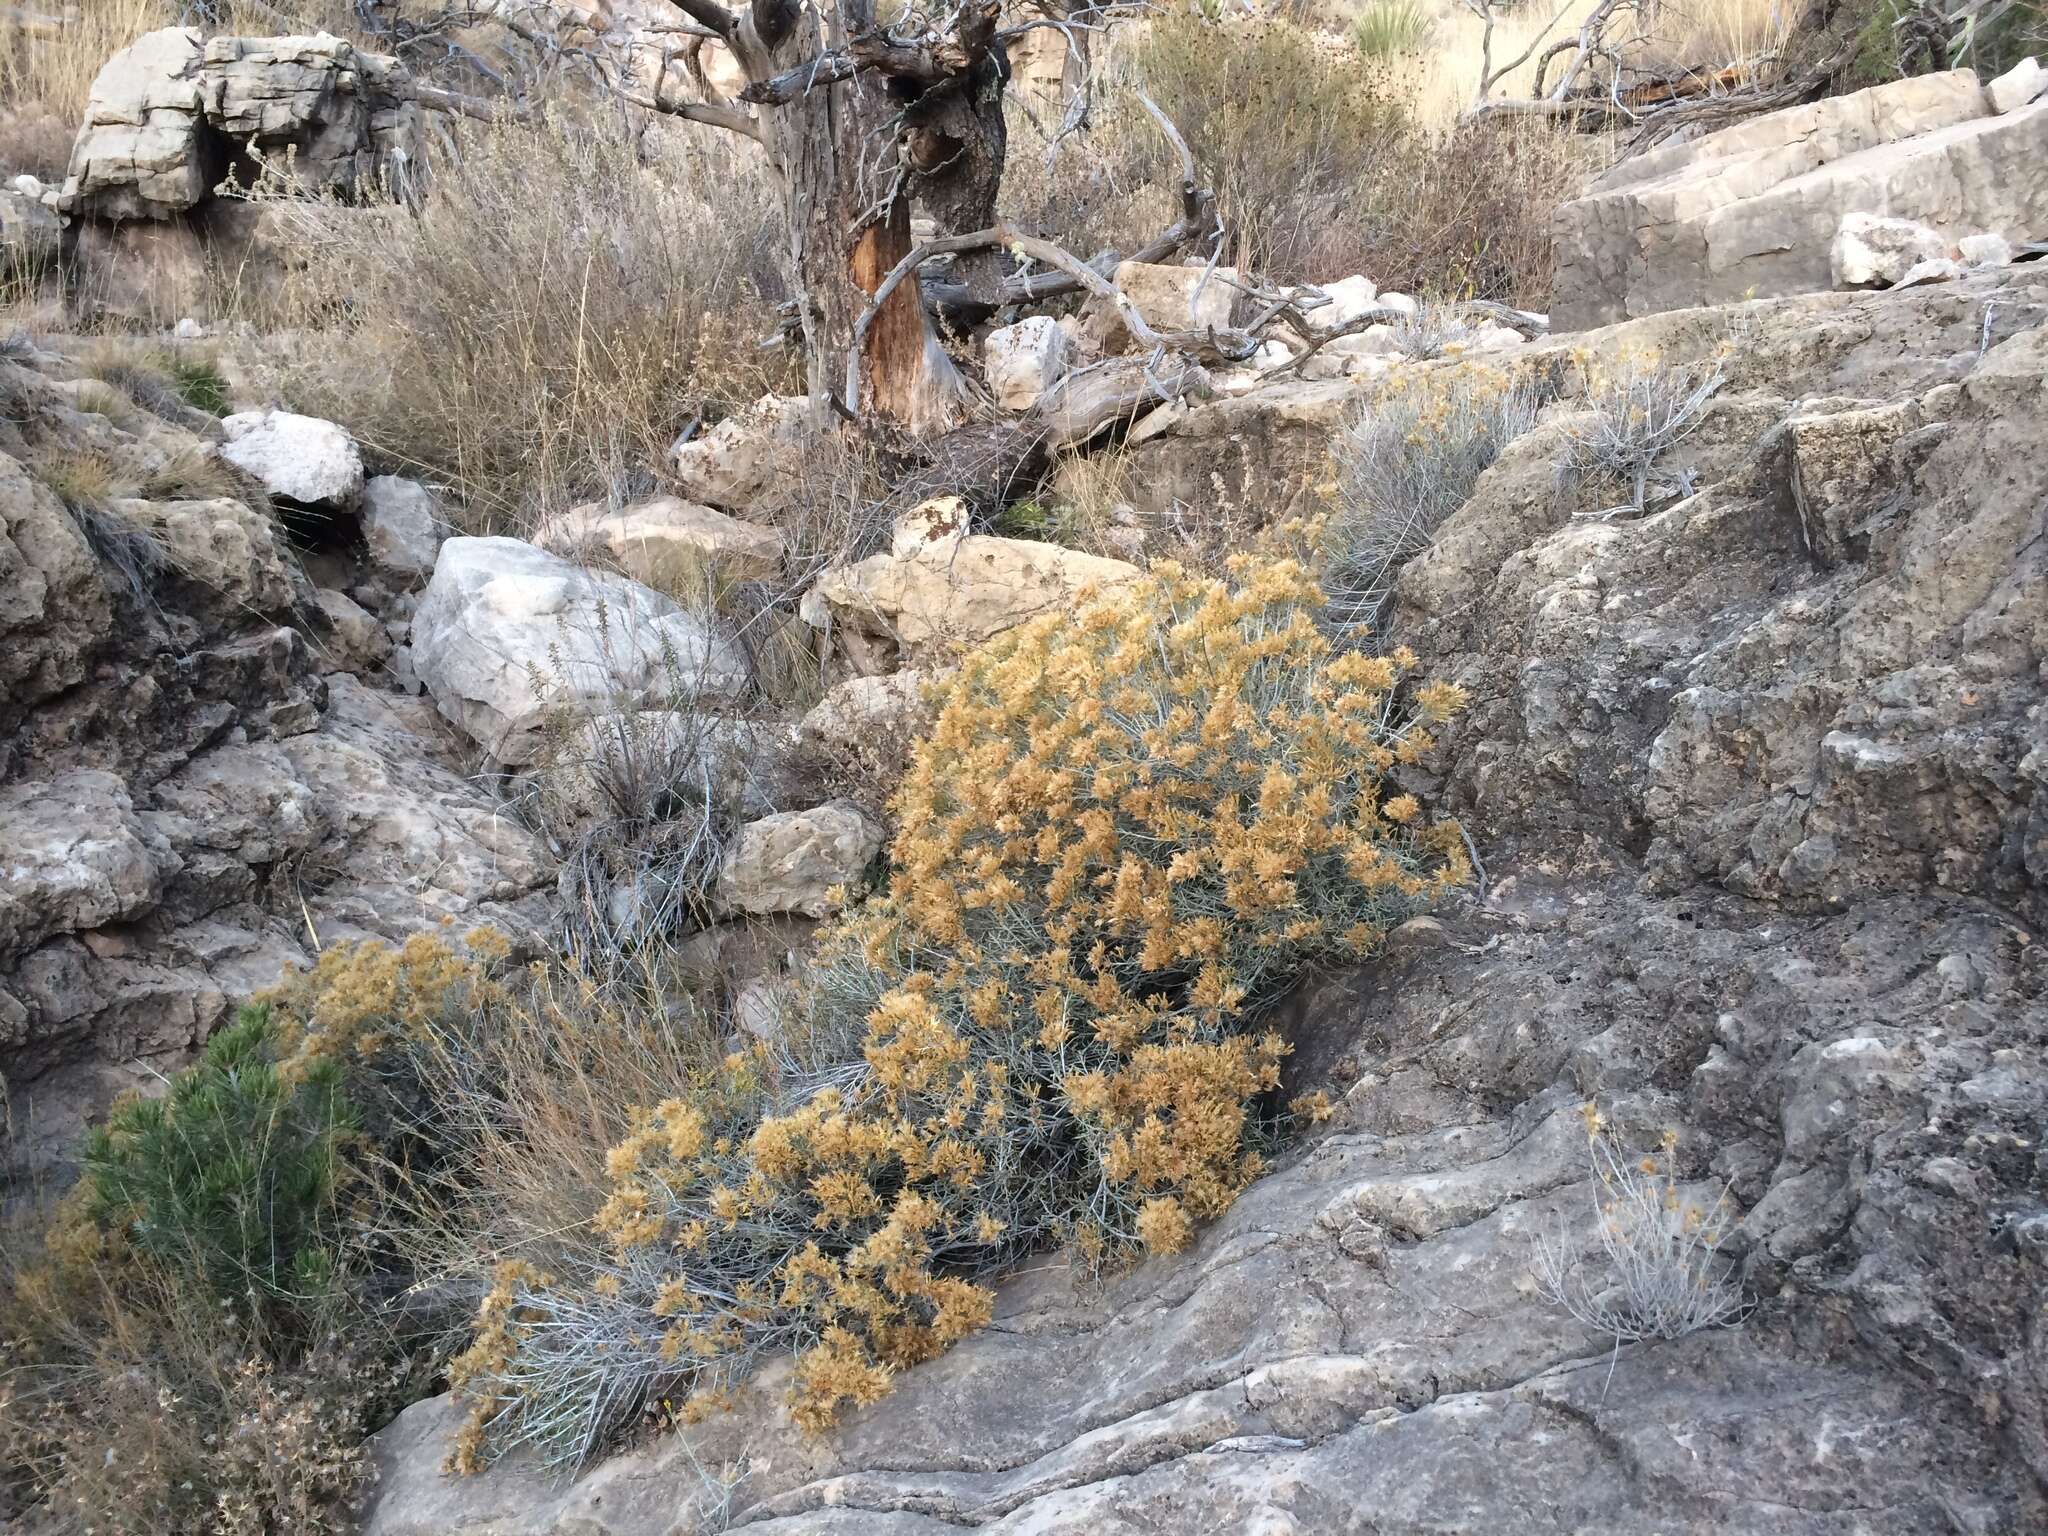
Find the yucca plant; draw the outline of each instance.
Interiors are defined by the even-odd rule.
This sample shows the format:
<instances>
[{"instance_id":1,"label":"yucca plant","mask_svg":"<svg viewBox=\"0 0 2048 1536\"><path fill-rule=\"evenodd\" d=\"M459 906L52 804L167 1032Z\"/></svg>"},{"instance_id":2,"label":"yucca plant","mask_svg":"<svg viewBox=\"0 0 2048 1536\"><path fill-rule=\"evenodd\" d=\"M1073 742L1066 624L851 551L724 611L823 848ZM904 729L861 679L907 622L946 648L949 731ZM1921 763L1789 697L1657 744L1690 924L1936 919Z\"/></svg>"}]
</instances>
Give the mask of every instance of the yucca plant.
<instances>
[{"instance_id":1,"label":"yucca plant","mask_svg":"<svg viewBox=\"0 0 2048 1536\"><path fill-rule=\"evenodd\" d=\"M251 1006L209 1043L200 1061L174 1076L166 1097L123 1104L88 1138L85 1160L91 1214L103 1227L120 1228L134 1249L191 1270L225 1301L249 1300L279 1320L324 1296L333 1279L334 1198L346 1140L356 1124L339 1062L311 1057L282 1072L274 1055L269 1009Z\"/></svg>"}]
</instances>

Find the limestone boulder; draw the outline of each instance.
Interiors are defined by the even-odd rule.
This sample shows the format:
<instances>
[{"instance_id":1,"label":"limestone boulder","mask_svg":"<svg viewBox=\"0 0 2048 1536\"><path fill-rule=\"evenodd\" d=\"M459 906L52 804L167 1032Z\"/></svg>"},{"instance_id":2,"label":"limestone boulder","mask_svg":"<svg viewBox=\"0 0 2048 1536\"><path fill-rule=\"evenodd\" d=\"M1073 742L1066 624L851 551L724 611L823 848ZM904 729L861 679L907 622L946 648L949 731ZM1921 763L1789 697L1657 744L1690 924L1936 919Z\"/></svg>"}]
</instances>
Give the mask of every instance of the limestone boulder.
<instances>
[{"instance_id":1,"label":"limestone boulder","mask_svg":"<svg viewBox=\"0 0 2048 1536\"><path fill-rule=\"evenodd\" d=\"M1838 288L1886 287L1898 284L1917 264L1949 257L1956 247L1939 232L1915 220L1853 212L1843 218L1830 250L1830 266L1833 285Z\"/></svg>"},{"instance_id":2,"label":"limestone boulder","mask_svg":"<svg viewBox=\"0 0 2048 1536\"><path fill-rule=\"evenodd\" d=\"M394 476L373 476L364 481L360 518L373 569L403 590L422 584L432 573L441 543L449 531L437 497L421 482Z\"/></svg>"},{"instance_id":3,"label":"limestone boulder","mask_svg":"<svg viewBox=\"0 0 2048 1536\"><path fill-rule=\"evenodd\" d=\"M1031 408L1066 371L1069 343L1057 320L1048 316L1032 316L1016 323L991 330L983 343L987 382L999 408L1020 412Z\"/></svg>"},{"instance_id":4,"label":"limestone boulder","mask_svg":"<svg viewBox=\"0 0 2048 1536\"><path fill-rule=\"evenodd\" d=\"M801 612L807 623L842 636L863 657L862 672L894 671L898 659L982 642L1041 613L1069 604L1086 588L1108 588L1135 578L1140 573L1134 565L1045 543L986 535L962 534L955 538L918 544L906 554L886 553L825 572L806 595Z\"/></svg>"},{"instance_id":5,"label":"limestone boulder","mask_svg":"<svg viewBox=\"0 0 2048 1536\"><path fill-rule=\"evenodd\" d=\"M202 107L208 127L255 152L280 161L289 155L294 175L309 189L352 199L376 189L406 196L419 173L423 139L408 73L396 58L371 53L330 34L215 38L206 41L201 67Z\"/></svg>"},{"instance_id":6,"label":"limestone boulder","mask_svg":"<svg viewBox=\"0 0 2048 1536\"><path fill-rule=\"evenodd\" d=\"M1361 275L1356 275L1319 286L1331 302L1308 312L1311 322L1324 329L1352 322L1380 306L1379 291L1371 280Z\"/></svg>"},{"instance_id":7,"label":"limestone boulder","mask_svg":"<svg viewBox=\"0 0 2048 1536\"><path fill-rule=\"evenodd\" d=\"M2027 56L1987 84L1986 93L1992 111L2002 114L2017 111L2048 93L2048 71L2035 56Z\"/></svg>"},{"instance_id":8,"label":"limestone boulder","mask_svg":"<svg viewBox=\"0 0 2048 1536\"><path fill-rule=\"evenodd\" d=\"M787 543L778 529L736 519L705 505L665 496L614 510L599 502L578 507L547 522L535 539L544 549L582 560L601 551L635 580L686 596L710 593L719 581L769 582L780 576Z\"/></svg>"},{"instance_id":9,"label":"limestone boulder","mask_svg":"<svg viewBox=\"0 0 2048 1536\"><path fill-rule=\"evenodd\" d=\"M91 84L83 126L73 147L64 195L71 212L113 219L158 218L195 207L210 191L199 145L202 87L199 75L204 46L199 28L175 27L149 32L105 61Z\"/></svg>"},{"instance_id":10,"label":"limestone boulder","mask_svg":"<svg viewBox=\"0 0 2048 1536\"><path fill-rule=\"evenodd\" d=\"M1166 522L1188 507L1218 508L1222 504L1271 510L1275 517L1289 516L1309 505L1316 486L1327 478L1330 441L1369 388L1372 374L1349 371L1381 365L1382 357L1347 352L1336 359L1340 374L1324 379L1286 378L1240 396L1163 405L1139 420L1127 439L1131 452L1129 481L1134 509L1144 519Z\"/></svg>"},{"instance_id":11,"label":"limestone boulder","mask_svg":"<svg viewBox=\"0 0 2048 1536\"><path fill-rule=\"evenodd\" d=\"M187 588L189 607L223 623L251 616L283 619L309 593L277 525L262 513L235 499L218 498L157 503L124 500L113 503L111 510L158 541L173 578Z\"/></svg>"},{"instance_id":12,"label":"limestone boulder","mask_svg":"<svg viewBox=\"0 0 2048 1536\"><path fill-rule=\"evenodd\" d=\"M669 464L686 499L744 515L758 502L774 499L777 482L789 476L818 440L806 398L796 396L767 396L720 422L708 432L673 446Z\"/></svg>"},{"instance_id":13,"label":"limestone boulder","mask_svg":"<svg viewBox=\"0 0 2048 1536\"><path fill-rule=\"evenodd\" d=\"M1626 159L1555 215L1553 326L1559 333L1674 309L1825 290L1834 285L1833 241L1846 215L1860 213L1918 221L1950 241L1968 233L2048 229L2048 179L2039 174L2042 138L2048 131L2048 100L1993 114L1974 73L1961 70L1910 78L1760 116L1694 140Z\"/></svg>"},{"instance_id":14,"label":"limestone boulder","mask_svg":"<svg viewBox=\"0 0 2048 1536\"><path fill-rule=\"evenodd\" d=\"M727 915L795 914L822 919L840 908L846 889L854 885L879 853L884 840L883 830L852 802L836 801L808 810L779 813L743 825L723 856L713 893L716 905Z\"/></svg>"},{"instance_id":15,"label":"limestone boulder","mask_svg":"<svg viewBox=\"0 0 2048 1536\"><path fill-rule=\"evenodd\" d=\"M75 142L61 202L67 212L104 219L169 218L209 200L230 152L253 151L290 168L302 187L352 198L373 182L402 187L416 171L422 141L409 76L397 60L368 53L330 35L205 39L196 27L170 27L146 34L108 60L91 85L83 128Z\"/></svg>"},{"instance_id":16,"label":"limestone boulder","mask_svg":"<svg viewBox=\"0 0 2048 1536\"><path fill-rule=\"evenodd\" d=\"M71 229L69 304L74 315L95 322L115 321L158 329L185 315L210 312L214 291L214 267L202 225L190 219L109 219L90 217L74 219Z\"/></svg>"},{"instance_id":17,"label":"limestone boulder","mask_svg":"<svg viewBox=\"0 0 2048 1536\"><path fill-rule=\"evenodd\" d=\"M750 681L744 659L711 626L652 589L631 580L592 571L516 539L457 537L446 540L413 620L411 651L414 670L441 712L495 760L513 768L531 762L540 751L542 726L550 709L565 706L600 711L734 699Z\"/></svg>"},{"instance_id":18,"label":"limestone boulder","mask_svg":"<svg viewBox=\"0 0 2048 1536\"><path fill-rule=\"evenodd\" d=\"M227 439L219 450L222 457L253 477L271 497L299 506L331 512L353 509L365 486L365 474L360 450L347 432L332 422L275 409L233 414L221 423Z\"/></svg>"},{"instance_id":19,"label":"limestone boulder","mask_svg":"<svg viewBox=\"0 0 2048 1536\"><path fill-rule=\"evenodd\" d=\"M1955 243L1960 260L1969 267L1992 267L2006 265L2014 259L2016 253L2012 242L1995 231L1964 236Z\"/></svg>"}]
</instances>

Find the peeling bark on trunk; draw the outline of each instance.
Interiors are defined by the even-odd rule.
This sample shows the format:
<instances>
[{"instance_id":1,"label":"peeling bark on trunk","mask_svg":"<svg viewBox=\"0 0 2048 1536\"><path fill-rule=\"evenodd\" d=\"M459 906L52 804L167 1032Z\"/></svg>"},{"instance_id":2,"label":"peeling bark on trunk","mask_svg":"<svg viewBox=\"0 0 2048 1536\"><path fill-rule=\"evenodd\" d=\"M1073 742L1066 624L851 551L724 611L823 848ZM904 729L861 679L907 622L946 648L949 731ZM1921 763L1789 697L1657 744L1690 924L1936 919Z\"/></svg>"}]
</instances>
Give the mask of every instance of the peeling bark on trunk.
<instances>
[{"instance_id":1,"label":"peeling bark on trunk","mask_svg":"<svg viewBox=\"0 0 2048 1536\"><path fill-rule=\"evenodd\" d=\"M1008 64L994 32L994 7L971 8L944 46L903 47L874 32L871 0L844 0L822 19L808 11L769 46L757 15L736 48L758 100L763 143L783 176L812 400L822 416L837 403L858 417L925 432L953 425L964 390L912 285L892 295L867 331L860 375L861 400L846 400L848 353L856 323L884 275L911 250L910 209L914 197L944 225L992 210L1003 167L1002 87Z\"/></svg>"}]
</instances>

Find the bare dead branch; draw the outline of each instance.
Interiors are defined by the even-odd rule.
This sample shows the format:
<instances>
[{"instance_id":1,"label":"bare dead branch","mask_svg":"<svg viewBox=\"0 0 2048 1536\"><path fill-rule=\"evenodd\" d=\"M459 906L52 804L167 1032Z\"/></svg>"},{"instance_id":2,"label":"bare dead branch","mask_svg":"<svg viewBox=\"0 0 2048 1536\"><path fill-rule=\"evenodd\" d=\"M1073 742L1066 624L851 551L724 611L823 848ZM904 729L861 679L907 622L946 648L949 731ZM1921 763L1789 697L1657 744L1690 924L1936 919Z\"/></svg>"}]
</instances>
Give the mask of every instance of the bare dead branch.
<instances>
[{"instance_id":1,"label":"bare dead branch","mask_svg":"<svg viewBox=\"0 0 2048 1536\"><path fill-rule=\"evenodd\" d=\"M722 40L731 40L740 21L737 15L714 0L672 0L679 10Z\"/></svg>"},{"instance_id":2,"label":"bare dead branch","mask_svg":"<svg viewBox=\"0 0 2048 1536\"><path fill-rule=\"evenodd\" d=\"M419 105L431 111L463 116L486 123L504 120L526 123L535 121L535 115L530 107L509 97L486 98L468 95L421 83L415 83L411 92Z\"/></svg>"}]
</instances>

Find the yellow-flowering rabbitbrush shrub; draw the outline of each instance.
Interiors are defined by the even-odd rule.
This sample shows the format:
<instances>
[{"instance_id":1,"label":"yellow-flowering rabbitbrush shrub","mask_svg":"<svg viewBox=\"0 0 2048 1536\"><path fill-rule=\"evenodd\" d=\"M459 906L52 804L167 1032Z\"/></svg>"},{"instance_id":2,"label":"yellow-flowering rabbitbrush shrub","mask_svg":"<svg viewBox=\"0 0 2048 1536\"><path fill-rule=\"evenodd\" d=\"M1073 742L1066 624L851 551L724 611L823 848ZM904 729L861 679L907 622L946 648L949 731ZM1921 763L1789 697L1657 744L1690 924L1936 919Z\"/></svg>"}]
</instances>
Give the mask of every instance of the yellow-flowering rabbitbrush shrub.
<instances>
[{"instance_id":1,"label":"yellow-flowering rabbitbrush shrub","mask_svg":"<svg viewBox=\"0 0 2048 1536\"><path fill-rule=\"evenodd\" d=\"M455 1370L476 1411L464 1457L524 1441L573 1461L653 1395L715 1401L774 1349L798 1351L791 1411L813 1427L886 1392L891 1374L943 1351L990 1316L989 1278L1025 1250L1064 1240L1093 1263L1182 1247L1260 1171L1258 1099L1278 1083L1285 1042L1257 1027L1258 1010L1312 959L1367 956L1394 924L1469 874L1456 825L1425 826L1413 796L1385 793L1388 772L1428 749L1428 728L1463 703L1454 685L1422 684L1404 716L1394 697L1414 657L1335 653L1316 625L1322 595L1292 559L1239 559L1228 583L1163 565L1135 584L1016 629L965 659L900 790L888 888L828 934L808 979L807 1022L779 1059L735 1058L701 1095L652 1107L610 1157L614 1193L597 1219L612 1248L594 1273L544 1275L521 1263L502 1270L474 1347Z\"/></svg>"}]
</instances>

